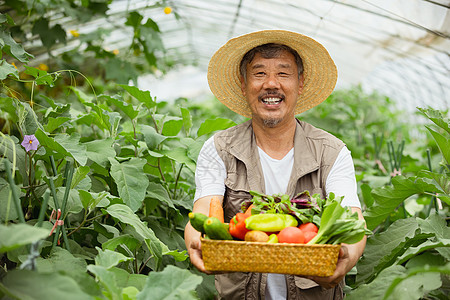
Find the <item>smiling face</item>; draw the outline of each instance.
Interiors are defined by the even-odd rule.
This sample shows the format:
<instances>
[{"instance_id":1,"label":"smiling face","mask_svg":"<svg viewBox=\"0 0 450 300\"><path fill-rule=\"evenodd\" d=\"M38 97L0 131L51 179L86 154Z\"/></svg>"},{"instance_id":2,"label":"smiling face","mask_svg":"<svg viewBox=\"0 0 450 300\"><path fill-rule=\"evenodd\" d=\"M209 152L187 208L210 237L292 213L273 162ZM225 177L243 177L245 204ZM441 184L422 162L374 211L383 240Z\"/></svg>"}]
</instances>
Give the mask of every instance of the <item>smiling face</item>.
<instances>
[{"instance_id":1,"label":"smiling face","mask_svg":"<svg viewBox=\"0 0 450 300\"><path fill-rule=\"evenodd\" d=\"M241 81L241 87L243 94L246 98L252 112L252 118L253 122L257 122L265 127L276 127L277 125L292 121L295 115L295 110L297 99L303 88L303 76L299 76L296 62L294 56L290 53L286 51L281 51L276 57L270 58L263 58L260 53L256 53L254 57L246 66L246 81L242 76Z\"/></svg>"}]
</instances>

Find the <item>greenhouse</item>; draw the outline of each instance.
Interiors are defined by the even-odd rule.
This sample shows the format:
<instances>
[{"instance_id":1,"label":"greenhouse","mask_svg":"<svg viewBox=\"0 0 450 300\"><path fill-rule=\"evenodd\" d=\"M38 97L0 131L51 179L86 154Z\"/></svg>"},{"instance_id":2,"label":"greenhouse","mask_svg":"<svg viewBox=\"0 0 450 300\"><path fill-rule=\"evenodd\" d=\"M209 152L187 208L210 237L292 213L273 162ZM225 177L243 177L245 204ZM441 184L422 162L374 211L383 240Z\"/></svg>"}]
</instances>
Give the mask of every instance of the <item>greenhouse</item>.
<instances>
[{"instance_id":1,"label":"greenhouse","mask_svg":"<svg viewBox=\"0 0 450 300\"><path fill-rule=\"evenodd\" d=\"M450 295L450 80L450 1L438 0L212 0L145 0L0 0L0 299L194 299L449 299Z\"/></svg>"}]
</instances>

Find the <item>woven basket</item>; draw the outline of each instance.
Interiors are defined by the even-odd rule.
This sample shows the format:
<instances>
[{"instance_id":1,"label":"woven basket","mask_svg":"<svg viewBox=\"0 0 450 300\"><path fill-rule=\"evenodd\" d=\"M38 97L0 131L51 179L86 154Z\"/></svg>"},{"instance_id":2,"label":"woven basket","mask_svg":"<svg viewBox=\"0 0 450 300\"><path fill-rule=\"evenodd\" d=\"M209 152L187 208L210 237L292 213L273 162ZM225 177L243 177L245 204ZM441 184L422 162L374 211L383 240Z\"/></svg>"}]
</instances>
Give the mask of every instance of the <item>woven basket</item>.
<instances>
[{"instance_id":1,"label":"woven basket","mask_svg":"<svg viewBox=\"0 0 450 300\"><path fill-rule=\"evenodd\" d=\"M323 276L331 276L335 270L339 252L340 245L312 245L280 243L275 244L271 243L216 240L202 239L202 254L206 270L213 271L238 272L274 273L300 275Z\"/></svg>"}]
</instances>

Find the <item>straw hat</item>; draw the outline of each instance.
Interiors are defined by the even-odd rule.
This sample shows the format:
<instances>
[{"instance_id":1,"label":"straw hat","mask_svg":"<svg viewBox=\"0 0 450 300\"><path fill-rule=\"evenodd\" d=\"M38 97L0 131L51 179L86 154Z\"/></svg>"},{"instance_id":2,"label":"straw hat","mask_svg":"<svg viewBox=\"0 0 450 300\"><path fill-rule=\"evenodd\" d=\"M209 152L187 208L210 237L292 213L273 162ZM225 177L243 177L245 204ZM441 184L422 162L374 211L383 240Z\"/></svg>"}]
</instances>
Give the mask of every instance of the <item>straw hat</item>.
<instances>
[{"instance_id":1,"label":"straw hat","mask_svg":"<svg viewBox=\"0 0 450 300\"><path fill-rule=\"evenodd\" d=\"M251 118L252 114L245 98L242 93L241 88L239 66L243 57L248 51L257 46L268 43L276 43L286 45L297 51L302 59L304 68L304 85L302 93L298 96L295 114L299 114L321 103L330 95L334 88L337 80L337 69L332 59L325 48L322 45L311 38L294 32L282 30L265 30L247 34L231 39L214 54L210 61L208 68L208 82L211 90L218 99L220 101L233 111L247 118Z\"/></svg>"}]
</instances>

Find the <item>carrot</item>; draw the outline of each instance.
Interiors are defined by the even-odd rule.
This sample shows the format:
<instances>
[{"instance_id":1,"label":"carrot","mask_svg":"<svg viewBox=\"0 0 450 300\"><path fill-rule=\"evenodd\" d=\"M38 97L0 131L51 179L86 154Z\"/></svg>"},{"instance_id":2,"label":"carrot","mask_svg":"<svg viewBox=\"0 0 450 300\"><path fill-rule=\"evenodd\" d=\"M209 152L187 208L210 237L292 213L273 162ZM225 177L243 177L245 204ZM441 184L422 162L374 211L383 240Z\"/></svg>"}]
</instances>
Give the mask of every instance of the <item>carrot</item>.
<instances>
[{"instance_id":1,"label":"carrot","mask_svg":"<svg viewBox=\"0 0 450 300\"><path fill-rule=\"evenodd\" d=\"M250 216L251 214L252 209L254 206L254 204L251 204L247 209L245 212L246 215Z\"/></svg>"},{"instance_id":2,"label":"carrot","mask_svg":"<svg viewBox=\"0 0 450 300\"><path fill-rule=\"evenodd\" d=\"M219 199L217 198L212 198L210 203L209 216L210 217L215 217L219 219L223 224L224 222L224 213L222 205Z\"/></svg>"}]
</instances>

